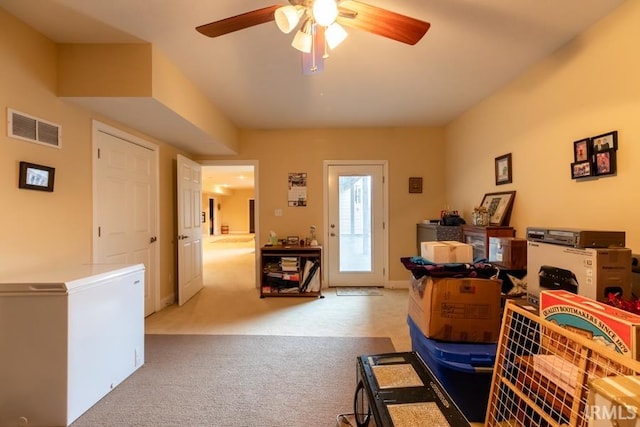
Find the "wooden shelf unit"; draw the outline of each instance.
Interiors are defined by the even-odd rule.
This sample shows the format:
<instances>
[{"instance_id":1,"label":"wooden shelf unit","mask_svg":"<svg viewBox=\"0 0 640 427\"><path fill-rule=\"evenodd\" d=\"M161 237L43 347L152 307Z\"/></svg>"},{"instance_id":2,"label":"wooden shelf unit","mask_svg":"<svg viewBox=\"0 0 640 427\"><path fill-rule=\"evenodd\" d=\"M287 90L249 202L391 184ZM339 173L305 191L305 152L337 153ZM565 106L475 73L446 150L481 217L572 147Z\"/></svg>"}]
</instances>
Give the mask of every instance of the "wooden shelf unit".
<instances>
[{"instance_id":1,"label":"wooden shelf unit","mask_svg":"<svg viewBox=\"0 0 640 427\"><path fill-rule=\"evenodd\" d=\"M528 303L509 301L505 308L493 375L485 427L529 427L533 426L548 427L587 427L589 423L588 414L589 381L595 378L624 375L640 375L640 363L581 335L563 328L557 324L541 319Z\"/></svg>"},{"instance_id":2,"label":"wooden shelf unit","mask_svg":"<svg viewBox=\"0 0 640 427\"><path fill-rule=\"evenodd\" d=\"M260 282L260 297L316 297L323 298L322 291L322 246L281 245L275 246L263 246L260 250L260 267L261 271ZM315 273L320 285L317 291L300 291L300 286L305 280L305 265L307 261L317 262L319 267ZM283 271L280 266L282 259L288 257L297 259L297 268L293 271ZM270 277L269 272L277 274L288 274L292 279L279 282L277 278ZM288 286L283 284L288 282ZM297 274L297 280L294 278Z\"/></svg>"},{"instance_id":3,"label":"wooden shelf unit","mask_svg":"<svg viewBox=\"0 0 640 427\"><path fill-rule=\"evenodd\" d=\"M462 242L471 245L473 248L473 256L474 260L480 258L489 258L489 237L515 237L515 231L512 227L504 226L486 226L464 225L462 227Z\"/></svg>"}]
</instances>

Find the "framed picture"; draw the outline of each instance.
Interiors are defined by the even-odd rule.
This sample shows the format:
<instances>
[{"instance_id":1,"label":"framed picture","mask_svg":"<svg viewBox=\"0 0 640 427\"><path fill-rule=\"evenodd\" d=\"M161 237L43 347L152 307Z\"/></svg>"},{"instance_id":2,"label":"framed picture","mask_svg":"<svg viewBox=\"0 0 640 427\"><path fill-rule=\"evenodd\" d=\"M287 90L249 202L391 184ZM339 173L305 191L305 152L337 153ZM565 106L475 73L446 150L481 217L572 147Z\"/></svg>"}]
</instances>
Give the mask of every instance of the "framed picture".
<instances>
[{"instance_id":1,"label":"framed picture","mask_svg":"<svg viewBox=\"0 0 640 427\"><path fill-rule=\"evenodd\" d=\"M593 175L592 164L590 160L575 162L571 164L571 171L572 179L576 179L581 178L588 177Z\"/></svg>"},{"instance_id":2,"label":"framed picture","mask_svg":"<svg viewBox=\"0 0 640 427\"><path fill-rule=\"evenodd\" d=\"M611 149L605 151L595 152L595 175L599 176L615 174L616 172L616 153L615 149Z\"/></svg>"},{"instance_id":3,"label":"framed picture","mask_svg":"<svg viewBox=\"0 0 640 427\"><path fill-rule=\"evenodd\" d=\"M53 192L55 172L55 169L51 167L25 162L20 162L19 171L19 188L43 191Z\"/></svg>"},{"instance_id":4,"label":"framed picture","mask_svg":"<svg viewBox=\"0 0 640 427\"><path fill-rule=\"evenodd\" d=\"M605 151L610 150L617 150L618 146L617 135L617 131L613 131L608 133L602 134L591 138L592 140L593 152L596 153Z\"/></svg>"},{"instance_id":5,"label":"framed picture","mask_svg":"<svg viewBox=\"0 0 640 427\"><path fill-rule=\"evenodd\" d=\"M291 245L298 245L299 243L299 236L288 236L286 240L286 244Z\"/></svg>"},{"instance_id":6,"label":"framed picture","mask_svg":"<svg viewBox=\"0 0 640 427\"><path fill-rule=\"evenodd\" d=\"M504 192L488 193L484 195L480 206L485 207L489 213L489 225L498 226L508 226L513 205L516 191L508 191Z\"/></svg>"},{"instance_id":7,"label":"framed picture","mask_svg":"<svg viewBox=\"0 0 640 427\"><path fill-rule=\"evenodd\" d=\"M495 158L495 181L496 185L500 185L510 183L512 183L512 158L511 153Z\"/></svg>"},{"instance_id":8,"label":"framed picture","mask_svg":"<svg viewBox=\"0 0 640 427\"><path fill-rule=\"evenodd\" d=\"M592 149L593 145L590 137L580 140L574 142L574 162L578 163L579 162L588 161L592 153Z\"/></svg>"},{"instance_id":9,"label":"framed picture","mask_svg":"<svg viewBox=\"0 0 640 427\"><path fill-rule=\"evenodd\" d=\"M409 193L422 193L422 177L410 177L409 180Z\"/></svg>"}]
</instances>

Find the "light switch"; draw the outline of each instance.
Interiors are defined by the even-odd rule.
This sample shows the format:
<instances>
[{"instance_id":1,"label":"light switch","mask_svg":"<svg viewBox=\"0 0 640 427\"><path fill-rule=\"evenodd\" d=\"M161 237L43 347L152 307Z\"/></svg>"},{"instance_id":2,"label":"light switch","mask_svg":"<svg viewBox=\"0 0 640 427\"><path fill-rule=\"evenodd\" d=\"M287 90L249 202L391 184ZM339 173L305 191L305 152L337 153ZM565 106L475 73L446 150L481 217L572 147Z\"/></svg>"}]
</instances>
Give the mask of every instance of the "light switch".
<instances>
[{"instance_id":1,"label":"light switch","mask_svg":"<svg viewBox=\"0 0 640 427\"><path fill-rule=\"evenodd\" d=\"M282 209L275 209L275 216L279 217L283 215L283 213Z\"/></svg>"}]
</instances>

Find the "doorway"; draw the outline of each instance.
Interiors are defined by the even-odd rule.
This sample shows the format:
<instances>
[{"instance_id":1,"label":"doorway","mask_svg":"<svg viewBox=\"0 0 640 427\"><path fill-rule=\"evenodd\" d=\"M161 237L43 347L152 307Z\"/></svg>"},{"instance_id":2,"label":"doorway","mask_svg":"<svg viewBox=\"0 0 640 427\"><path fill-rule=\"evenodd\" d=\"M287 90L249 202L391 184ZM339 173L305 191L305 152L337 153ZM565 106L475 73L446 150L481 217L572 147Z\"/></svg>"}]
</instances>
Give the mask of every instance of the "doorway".
<instances>
[{"instance_id":1,"label":"doorway","mask_svg":"<svg viewBox=\"0 0 640 427\"><path fill-rule=\"evenodd\" d=\"M257 215L259 202L257 181L258 171L258 162L250 160L206 160L200 162L203 169L203 193L209 218L213 217L213 226L211 218L206 228L210 235L203 241L203 256L206 263L226 256L222 251L230 255L234 252L228 249L239 250L243 247L251 246L250 252L253 259L256 272L253 286L257 287L257 272L258 268L257 241L255 237L259 232L259 220ZM211 271L211 266L205 264L205 286L215 286L215 280L207 280L226 274L230 275L237 274L235 265L213 262L216 272ZM222 233L222 226L225 226L225 234Z\"/></svg>"},{"instance_id":2,"label":"doorway","mask_svg":"<svg viewBox=\"0 0 640 427\"><path fill-rule=\"evenodd\" d=\"M326 261L328 286L385 286L388 261L388 232L386 226L388 222L387 199L387 188L385 178L387 174L387 161L325 161L325 199Z\"/></svg>"}]
</instances>

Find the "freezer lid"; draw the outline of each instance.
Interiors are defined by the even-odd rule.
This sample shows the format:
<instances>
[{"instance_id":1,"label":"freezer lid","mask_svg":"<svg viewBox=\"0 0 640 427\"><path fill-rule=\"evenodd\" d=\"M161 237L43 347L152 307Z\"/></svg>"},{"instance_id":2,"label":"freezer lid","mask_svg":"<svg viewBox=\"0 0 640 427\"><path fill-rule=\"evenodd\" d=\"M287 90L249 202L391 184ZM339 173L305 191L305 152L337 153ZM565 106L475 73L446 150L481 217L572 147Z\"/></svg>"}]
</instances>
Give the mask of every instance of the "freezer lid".
<instances>
[{"instance_id":1,"label":"freezer lid","mask_svg":"<svg viewBox=\"0 0 640 427\"><path fill-rule=\"evenodd\" d=\"M0 278L0 295L17 294L29 294L33 295L52 294L65 294L71 291L77 291L96 283L116 277L144 270L144 264L84 264L61 269L37 271L17 274L13 276Z\"/></svg>"}]
</instances>

